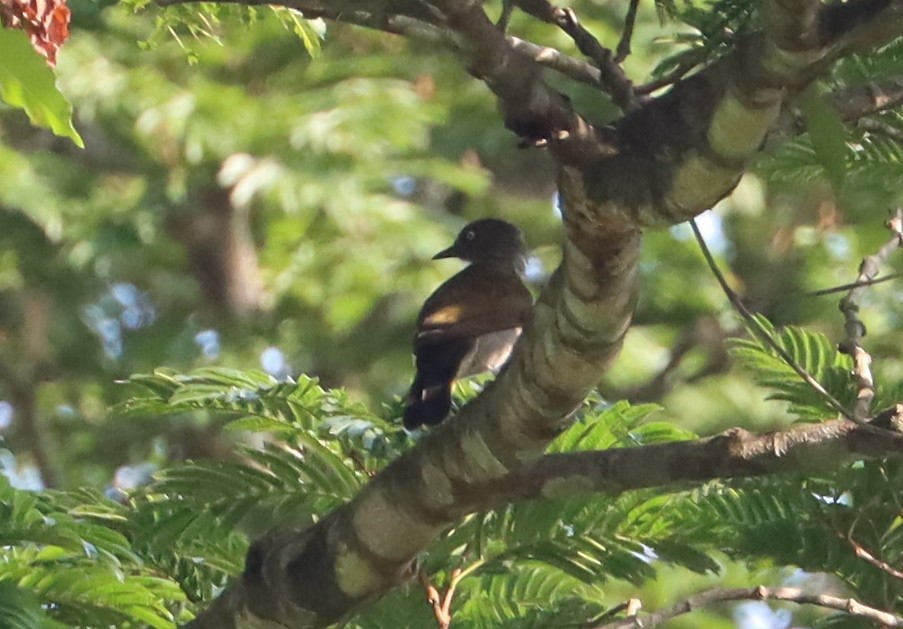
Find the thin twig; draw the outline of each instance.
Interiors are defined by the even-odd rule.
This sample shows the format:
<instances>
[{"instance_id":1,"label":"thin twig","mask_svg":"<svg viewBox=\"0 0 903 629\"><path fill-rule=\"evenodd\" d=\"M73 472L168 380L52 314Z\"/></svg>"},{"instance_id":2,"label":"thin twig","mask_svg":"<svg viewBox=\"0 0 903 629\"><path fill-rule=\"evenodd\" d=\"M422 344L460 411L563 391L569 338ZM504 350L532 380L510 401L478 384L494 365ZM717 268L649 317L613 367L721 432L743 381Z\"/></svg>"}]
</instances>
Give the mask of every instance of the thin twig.
<instances>
[{"instance_id":1,"label":"thin twig","mask_svg":"<svg viewBox=\"0 0 903 629\"><path fill-rule=\"evenodd\" d=\"M431 583L427 574L421 570L418 574L418 578L426 594L428 603L432 606L438 629L449 629L452 620L451 605L458 585L464 578L478 569L486 562L481 558L464 567L458 566L451 571L448 585L444 594L440 594L437 588ZM466 548L461 560L467 554Z\"/></svg>"},{"instance_id":2,"label":"thin twig","mask_svg":"<svg viewBox=\"0 0 903 629\"><path fill-rule=\"evenodd\" d=\"M868 508L875 500L874 498L864 505L860 505L852 522L845 533L835 525L832 526L837 537L849 544L857 558L861 559L896 579L903 580L903 572L897 569L880 559L853 538L855 530L862 516L867 512ZM832 518L825 510L825 505L819 502L819 508L822 513L823 518L827 521Z\"/></svg>"},{"instance_id":3,"label":"thin twig","mask_svg":"<svg viewBox=\"0 0 903 629\"><path fill-rule=\"evenodd\" d=\"M557 9L558 18L557 23L574 41L580 51L592 60L599 69L604 83L610 86L610 93L616 104L625 110L631 110L636 106L632 82L626 76L623 70L614 59L611 50L601 45L594 35L582 26L578 20L575 12L571 8Z\"/></svg>"},{"instance_id":4,"label":"thin twig","mask_svg":"<svg viewBox=\"0 0 903 629\"><path fill-rule=\"evenodd\" d=\"M808 384L839 414L862 427L873 431L880 430L861 419L855 417L810 374L800 365L793 358L771 335L760 323L745 305L734 290L730 287L714 259L694 219L690 219L690 224L708 265L732 305L743 318L764 342L770 347Z\"/></svg>"},{"instance_id":5,"label":"thin twig","mask_svg":"<svg viewBox=\"0 0 903 629\"><path fill-rule=\"evenodd\" d=\"M502 32L506 33L515 5L511 0L502 0L502 10L495 26Z\"/></svg>"},{"instance_id":6,"label":"thin twig","mask_svg":"<svg viewBox=\"0 0 903 629\"><path fill-rule=\"evenodd\" d=\"M840 344L840 350L853 358L854 364L853 374L857 387L857 399L853 409L853 416L859 420L863 420L868 416L875 393L873 376L871 370L871 357L862 346L862 340L866 334L865 326L859 317L859 301L867 286L856 286L840 302L839 307L844 317L845 340ZM903 208L897 208L885 224L892 233L891 239L880 248L875 254L865 257L860 265L857 281L872 280L877 274L880 266L892 253L903 245Z\"/></svg>"},{"instance_id":7,"label":"thin twig","mask_svg":"<svg viewBox=\"0 0 903 629\"><path fill-rule=\"evenodd\" d=\"M759 586L754 588L744 589L724 589L718 588L702 592L690 597L667 610L624 619L596 626L595 629L649 629L660 625L673 618L720 602L750 600L779 600L802 604L808 604L845 612L851 615L867 619L887 627L903 627L903 617L878 609L864 605L851 598L843 598L822 594L808 594L798 588L770 588Z\"/></svg>"},{"instance_id":8,"label":"thin twig","mask_svg":"<svg viewBox=\"0 0 903 629\"><path fill-rule=\"evenodd\" d=\"M538 64L551 69L568 78L590 86L602 89L604 86L601 73L598 68L582 60L563 53L555 48L539 45L515 36L508 36L507 40L513 51L529 58Z\"/></svg>"},{"instance_id":9,"label":"thin twig","mask_svg":"<svg viewBox=\"0 0 903 629\"><path fill-rule=\"evenodd\" d=\"M890 576L899 580L903 580L903 571L897 569L877 557L864 547L864 546L857 542L849 535L843 538L851 545L856 556L889 575Z\"/></svg>"},{"instance_id":10,"label":"thin twig","mask_svg":"<svg viewBox=\"0 0 903 629\"><path fill-rule=\"evenodd\" d=\"M866 286L870 286L903 277L903 272L898 272L876 278L853 282L833 287L805 292L799 295L803 297L812 297L823 296L846 291L859 287Z\"/></svg>"},{"instance_id":11,"label":"thin twig","mask_svg":"<svg viewBox=\"0 0 903 629\"><path fill-rule=\"evenodd\" d=\"M371 479L375 475L375 471L368 468L361 453L353 448L349 448L345 453L352 462L356 469Z\"/></svg>"},{"instance_id":12,"label":"thin twig","mask_svg":"<svg viewBox=\"0 0 903 629\"><path fill-rule=\"evenodd\" d=\"M623 62L631 52L631 42L635 25L639 0L631 0L625 19L625 23L623 33L616 50L614 61L619 64Z\"/></svg>"},{"instance_id":13,"label":"thin twig","mask_svg":"<svg viewBox=\"0 0 903 629\"><path fill-rule=\"evenodd\" d=\"M432 609L436 619L438 629L446 629L450 626L451 618L443 612L444 603L443 598L432 584L428 576L425 571L421 570L418 573L418 579L425 592L427 601Z\"/></svg>"},{"instance_id":14,"label":"thin twig","mask_svg":"<svg viewBox=\"0 0 903 629\"><path fill-rule=\"evenodd\" d=\"M642 603L640 599L636 598L631 598L626 601L615 606L608 610L600 616L596 617L592 622L593 626L607 622L624 611L628 617L635 617L642 608Z\"/></svg>"},{"instance_id":15,"label":"thin twig","mask_svg":"<svg viewBox=\"0 0 903 629\"><path fill-rule=\"evenodd\" d=\"M525 12L541 20L558 27L572 39L580 52L591 60L600 71L601 89L612 96L615 103L624 110L630 110L636 107L633 85L617 62L611 50L603 46L593 34L581 25L573 9L557 7L547 0L512 0Z\"/></svg>"}]
</instances>

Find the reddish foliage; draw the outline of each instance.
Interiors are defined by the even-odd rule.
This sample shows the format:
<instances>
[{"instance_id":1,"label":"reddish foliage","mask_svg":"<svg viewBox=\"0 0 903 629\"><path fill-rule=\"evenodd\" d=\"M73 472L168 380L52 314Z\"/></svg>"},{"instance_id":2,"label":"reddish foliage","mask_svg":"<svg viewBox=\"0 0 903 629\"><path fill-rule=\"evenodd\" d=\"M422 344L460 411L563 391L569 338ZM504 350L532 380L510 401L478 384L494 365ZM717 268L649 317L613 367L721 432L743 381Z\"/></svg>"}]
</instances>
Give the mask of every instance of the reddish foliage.
<instances>
[{"instance_id":1,"label":"reddish foliage","mask_svg":"<svg viewBox=\"0 0 903 629\"><path fill-rule=\"evenodd\" d=\"M24 30L28 34L34 48L45 57L51 66L55 66L57 50L68 38L69 32L70 11L66 4L66 0L0 0L0 22L4 27Z\"/></svg>"}]
</instances>

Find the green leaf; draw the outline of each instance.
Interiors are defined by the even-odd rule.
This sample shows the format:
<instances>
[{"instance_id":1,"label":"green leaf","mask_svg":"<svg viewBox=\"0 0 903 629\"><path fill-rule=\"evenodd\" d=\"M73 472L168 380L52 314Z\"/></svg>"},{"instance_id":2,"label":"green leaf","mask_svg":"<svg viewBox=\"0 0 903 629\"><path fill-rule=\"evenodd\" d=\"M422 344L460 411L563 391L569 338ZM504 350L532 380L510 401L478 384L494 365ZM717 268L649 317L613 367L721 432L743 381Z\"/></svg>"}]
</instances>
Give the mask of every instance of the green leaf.
<instances>
[{"instance_id":1,"label":"green leaf","mask_svg":"<svg viewBox=\"0 0 903 629\"><path fill-rule=\"evenodd\" d=\"M321 41L325 35L325 24L321 19L313 20L305 19L302 13L295 9L280 7L270 7L285 28L293 32L302 42L309 55L313 58L317 57L321 50Z\"/></svg>"},{"instance_id":2,"label":"green leaf","mask_svg":"<svg viewBox=\"0 0 903 629\"><path fill-rule=\"evenodd\" d=\"M84 142L72 124L72 107L56 86L54 74L43 59L33 50L24 32L10 29L0 29L0 98L10 105L21 109L26 113L33 124L50 129L56 135L69 138L78 146L84 149Z\"/></svg>"},{"instance_id":3,"label":"green leaf","mask_svg":"<svg viewBox=\"0 0 903 629\"><path fill-rule=\"evenodd\" d=\"M21 588L9 581L3 580L0 584L0 619L3 627L10 629L36 629L48 627L48 619L36 597L29 591Z\"/></svg>"},{"instance_id":4,"label":"green leaf","mask_svg":"<svg viewBox=\"0 0 903 629\"><path fill-rule=\"evenodd\" d=\"M840 190L843 186L846 177L847 135L847 130L838 112L822 97L814 90L809 90L801 101L800 106L806 119L807 127L817 159L825 171L835 190Z\"/></svg>"},{"instance_id":5,"label":"green leaf","mask_svg":"<svg viewBox=\"0 0 903 629\"><path fill-rule=\"evenodd\" d=\"M752 338L731 341L730 353L750 370L757 383L772 390L768 398L790 402L790 411L804 420L817 421L836 415L836 411L821 394L816 391L797 374L774 349L760 338L760 334L768 334L784 349L797 364L814 378L836 399L849 408L855 398L855 388L850 375L852 365L849 357L838 352L833 343L823 334L790 326L777 330L765 317L757 316L761 331L750 328Z\"/></svg>"}]
</instances>

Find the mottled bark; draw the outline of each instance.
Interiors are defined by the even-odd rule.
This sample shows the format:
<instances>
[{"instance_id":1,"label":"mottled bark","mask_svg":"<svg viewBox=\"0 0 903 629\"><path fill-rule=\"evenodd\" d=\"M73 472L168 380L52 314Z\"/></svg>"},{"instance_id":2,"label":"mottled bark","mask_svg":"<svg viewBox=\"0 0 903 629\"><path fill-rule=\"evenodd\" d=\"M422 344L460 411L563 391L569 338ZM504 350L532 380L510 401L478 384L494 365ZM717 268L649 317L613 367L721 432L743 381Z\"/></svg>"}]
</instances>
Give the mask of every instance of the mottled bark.
<instances>
[{"instance_id":1,"label":"mottled bark","mask_svg":"<svg viewBox=\"0 0 903 629\"><path fill-rule=\"evenodd\" d=\"M715 437L684 442L627 448L546 455L514 471L503 478L475 490L471 499L476 508L483 509L519 501L564 496L579 492L615 494L634 489L659 486L672 486L715 479L745 478L785 472L811 474L827 472L850 460L903 455L903 434L872 432L844 419L814 424L803 424L781 432L757 434L741 429L732 429ZM896 408L883 417L898 416Z\"/></svg>"},{"instance_id":2,"label":"mottled bark","mask_svg":"<svg viewBox=\"0 0 903 629\"><path fill-rule=\"evenodd\" d=\"M443 43L497 95L507 126L529 143L547 146L557 162L566 233L563 262L542 295L509 365L481 395L375 478L351 501L308 530L275 534L253 544L244 574L194 623L194 627L310 627L327 625L402 581L413 558L464 513L548 493L540 470L578 460L594 472L563 489L620 490L641 486L801 469L810 457L780 458L798 433L754 437L738 432L712 441L639 450L581 454L587 460L541 457L549 441L570 423L569 416L616 358L633 313L642 229L672 225L695 216L729 194L792 97L842 55L880 45L903 30L903 0L867 1L828 6L813 0L772 0L763 6L768 30L736 44L736 52L681 82L660 98L636 100L611 72L590 77L606 85L629 112L610 128L596 129L542 79L541 64L489 20L480 2L449 0L427 2L347 0L340 3L296 0L284 3L311 15L346 21ZM826 424L810 436L809 445L852 438L850 425ZM563 17L539 0L529 0L530 13L558 23ZM899 452L899 442L887 439L880 452ZM750 459L745 446L773 446ZM570 36L587 37L572 24L561 23ZM668 465L648 465L652 454Z\"/></svg>"}]
</instances>

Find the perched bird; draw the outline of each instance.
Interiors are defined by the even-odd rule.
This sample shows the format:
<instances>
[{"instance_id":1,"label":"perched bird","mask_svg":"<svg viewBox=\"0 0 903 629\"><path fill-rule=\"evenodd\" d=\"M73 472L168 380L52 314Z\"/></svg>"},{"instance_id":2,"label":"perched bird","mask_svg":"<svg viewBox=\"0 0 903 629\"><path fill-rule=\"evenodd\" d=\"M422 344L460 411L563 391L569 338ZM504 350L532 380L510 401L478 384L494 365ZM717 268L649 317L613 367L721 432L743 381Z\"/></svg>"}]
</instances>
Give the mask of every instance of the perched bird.
<instances>
[{"instance_id":1,"label":"perched bird","mask_svg":"<svg viewBox=\"0 0 903 629\"><path fill-rule=\"evenodd\" d=\"M435 255L433 259L458 258L470 262L469 266L438 287L425 302L419 314L413 344L417 374L404 402L404 427L410 430L426 425L436 425L444 419L451 407L451 388L456 379L488 370L498 370L507 360L523 326L530 317L533 300L522 279L526 264L527 251L520 231L516 226L498 219L482 219L469 224L462 229L452 246Z\"/></svg>"}]
</instances>

